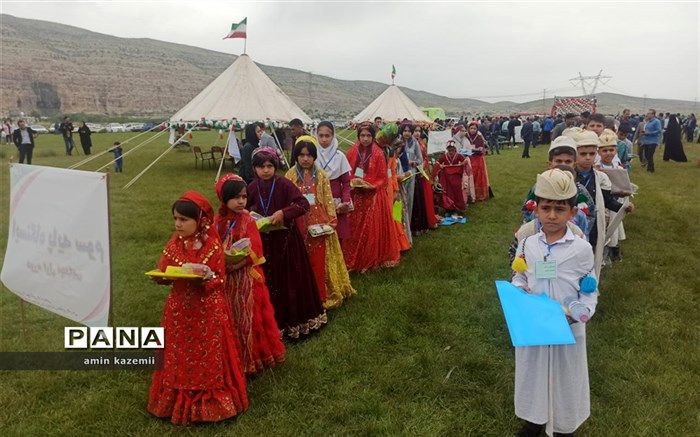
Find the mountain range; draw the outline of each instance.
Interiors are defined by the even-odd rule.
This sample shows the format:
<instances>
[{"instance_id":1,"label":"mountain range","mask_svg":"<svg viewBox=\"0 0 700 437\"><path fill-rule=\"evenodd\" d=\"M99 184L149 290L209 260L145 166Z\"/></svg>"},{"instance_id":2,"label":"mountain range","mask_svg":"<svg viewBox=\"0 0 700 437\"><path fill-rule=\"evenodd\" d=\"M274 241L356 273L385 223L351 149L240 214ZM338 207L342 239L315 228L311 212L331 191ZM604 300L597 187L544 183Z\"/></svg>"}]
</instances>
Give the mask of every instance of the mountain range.
<instances>
[{"instance_id":1,"label":"mountain range","mask_svg":"<svg viewBox=\"0 0 700 437\"><path fill-rule=\"evenodd\" d=\"M2 40L1 67L0 111L3 115L24 112L28 114L53 115L64 113L165 117L177 111L234 61L235 56L201 48L144 38L121 38L57 23L22 18L0 14L0 36ZM379 82L342 80L283 67L260 65L263 71L309 115L318 118L350 119L384 91L387 85ZM402 87L403 91L420 107L440 107L452 115L483 113L497 114L542 112L551 108L552 98L522 103L506 102L490 103L475 99L447 97ZM610 93L598 93L597 98L600 112L615 114L628 107L634 112L643 112L646 108L683 113L696 112L696 103L691 101L640 98Z\"/></svg>"}]
</instances>

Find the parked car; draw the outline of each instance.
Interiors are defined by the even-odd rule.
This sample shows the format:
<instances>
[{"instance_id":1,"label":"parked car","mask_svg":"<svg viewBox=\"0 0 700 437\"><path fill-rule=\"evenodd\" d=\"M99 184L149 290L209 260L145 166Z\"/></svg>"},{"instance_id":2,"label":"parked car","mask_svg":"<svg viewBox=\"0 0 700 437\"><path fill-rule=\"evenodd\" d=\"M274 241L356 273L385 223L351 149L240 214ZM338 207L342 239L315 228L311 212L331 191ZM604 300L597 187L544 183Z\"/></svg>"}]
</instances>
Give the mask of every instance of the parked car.
<instances>
[{"instance_id":1,"label":"parked car","mask_svg":"<svg viewBox=\"0 0 700 437\"><path fill-rule=\"evenodd\" d=\"M39 125L30 125L30 128L36 132L39 133L49 133L49 130L44 127L45 126Z\"/></svg>"},{"instance_id":2,"label":"parked car","mask_svg":"<svg viewBox=\"0 0 700 437\"><path fill-rule=\"evenodd\" d=\"M126 132L125 126L118 123L109 123L106 128L106 131L109 132L115 133L116 132Z\"/></svg>"},{"instance_id":3,"label":"parked car","mask_svg":"<svg viewBox=\"0 0 700 437\"><path fill-rule=\"evenodd\" d=\"M138 132L142 131L144 127L144 123L131 123L124 126L127 131L134 132Z\"/></svg>"},{"instance_id":4,"label":"parked car","mask_svg":"<svg viewBox=\"0 0 700 437\"><path fill-rule=\"evenodd\" d=\"M107 132L106 128L102 124L94 123L86 123L86 124L93 134L94 133L102 133Z\"/></svg>"}]
</instances>

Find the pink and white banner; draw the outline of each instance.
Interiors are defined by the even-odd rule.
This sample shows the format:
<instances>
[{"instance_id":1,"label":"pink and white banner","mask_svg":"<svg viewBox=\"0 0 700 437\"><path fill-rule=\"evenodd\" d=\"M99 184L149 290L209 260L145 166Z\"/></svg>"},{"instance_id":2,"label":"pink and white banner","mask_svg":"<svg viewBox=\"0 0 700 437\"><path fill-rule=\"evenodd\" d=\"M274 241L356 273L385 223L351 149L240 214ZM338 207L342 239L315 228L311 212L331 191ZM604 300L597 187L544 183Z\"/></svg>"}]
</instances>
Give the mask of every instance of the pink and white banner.
<instances>
[{"instance_id":1,"label":"pink and white banner","mask_svg":"<svg viewBox=\"0 0 700 437\"><path fill-rule=\"evenodd\" d=\"M11 187L8 241L0 279L7 288L24 300L84 325L96 327L107 326L109 313L111 285L110 270L110 242L107 175L100 173L13 163L10 168Z\"/></svg>"}]
</instances>

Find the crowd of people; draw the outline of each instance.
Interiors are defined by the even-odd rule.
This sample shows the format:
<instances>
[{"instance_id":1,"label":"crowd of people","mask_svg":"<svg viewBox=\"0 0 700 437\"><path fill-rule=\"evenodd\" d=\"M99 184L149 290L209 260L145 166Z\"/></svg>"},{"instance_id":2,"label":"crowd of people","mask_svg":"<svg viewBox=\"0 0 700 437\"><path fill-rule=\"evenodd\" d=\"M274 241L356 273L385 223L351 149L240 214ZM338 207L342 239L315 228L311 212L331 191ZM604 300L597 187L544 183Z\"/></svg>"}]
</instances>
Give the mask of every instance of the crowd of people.
<instances>
[{"instance_id":1,"label":"crowd of people","mask_svg":"<svg viewBox=\"0 0 700 437\"><path fill-rule=\"evenodd\" d=\"M594 315L599 295L597 285L604 265L607 269L622 258L621 244L627 237L621 218L636 208L629 200L636 188L629 180L634 155L653 174L655 148L665 143L664 160L686 161L680 135L682 122L687 129L696 128L694 115L680 122L673 114L663 118L650 109L642 121L626 112L615 118L595 113L567 114L560 117L486 117L443 124L452 133L444 152L429 158L425 127L406 120L386 123L380 118L356 126L356 142L344 153L340 148L333 123L321 122L308 134L300 120L290 122L292 143L290 168L282 175L282 153L261 123L247 124L238 174L225 174L216 182L217 210L200 192L186 192L171 206L176 230L164 248L158 266L163 272L170 266L185 267L200 279L154 279L172 287L165 304L161 325L169 332L161 367L154 372L148 400L148 412L181 425L222 420L236 416L248 408L246 379L285 361L285 340L297 341L323 328L328 322L328 313L356 294L349 274L396 266L417 237L440 226L466 222L467 205L493 198L485 156L501 154L501 146L515 147L517 126L524 143L522 158L529 158L529 148L548 143L548 169L538 175L521 208L522 221L510 249L514 284L529 293L545 293L567 309L576 345L515 348L515 413L526 422L518 435L537 436L546 428L559 436L571 435L591 414L584 325ZM35 135L22 119L11 137L20 152L20 161L31 163ZM72 151L71 135L64 135L67 155ZM111 150L118 159L123 152L118 141ZM69 119L65 119L63 132L73 132Z\"/></svg>"}]
</instances>

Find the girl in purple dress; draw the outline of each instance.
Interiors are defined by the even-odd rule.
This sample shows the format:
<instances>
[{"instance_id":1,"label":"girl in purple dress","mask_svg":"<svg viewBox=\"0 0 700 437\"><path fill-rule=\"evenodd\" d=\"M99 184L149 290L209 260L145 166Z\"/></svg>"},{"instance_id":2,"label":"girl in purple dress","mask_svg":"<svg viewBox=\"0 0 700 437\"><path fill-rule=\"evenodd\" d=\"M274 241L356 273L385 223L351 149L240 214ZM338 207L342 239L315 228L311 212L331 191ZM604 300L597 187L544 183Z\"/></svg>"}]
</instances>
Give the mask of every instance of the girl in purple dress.
<instances>
[{"instance_id":1,"label":"girl in purple dress","mask_svg":"<svg viewBox=\"0 0 700 437\"><path fill-rule=\"evenodd\" d=\"M275 174L279 164L279 158L275 149L268 147L259 147L253 152L252 163L256 179L247 186L248 198L247 209L270 218L272 225L283 225L284 228L261 233L264 255L266 262L262 265L278 325L284 335L295 339L319 329L328 321L313 274L303 238L295 223L295 219L307 213L310 207L309 201L291 181Z\"/></svg>"}]
</instances>

